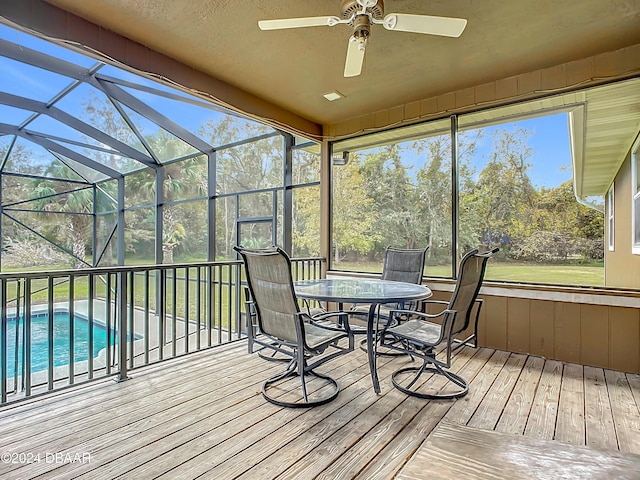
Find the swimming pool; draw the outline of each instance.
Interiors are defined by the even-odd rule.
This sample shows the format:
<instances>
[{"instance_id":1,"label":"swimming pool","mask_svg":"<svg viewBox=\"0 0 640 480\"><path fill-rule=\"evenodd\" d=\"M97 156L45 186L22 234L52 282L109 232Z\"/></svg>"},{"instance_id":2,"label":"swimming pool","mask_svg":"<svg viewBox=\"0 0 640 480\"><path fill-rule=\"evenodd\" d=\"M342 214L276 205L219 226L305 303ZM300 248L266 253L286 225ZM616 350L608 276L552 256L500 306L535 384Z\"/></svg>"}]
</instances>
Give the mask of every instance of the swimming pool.
<instances>
[{"instance_id":1,"label":"swimming pool","mask_svg":"<svg viewBox=\"0 0 640 480\"><path fill-rule=\"evenodd\" d=\"M49 321L47 312L42 314L32 314L31 323L31 373L48 370L49 347L48 342ZM53 367L68 365L70 356L70 347L69 343L71 328L69 312L55 312L53 326ZM12 377L16 363L16 336L17 341L18 375L21 369L24 343L23 334L24 323L21 318L17 326L15 317L7 321L7 375ZM73 322L73 356L74 362L88 361L89 351L89 323L86 318L76 315ZM101 350L107 347L107 330L104 325L93 322L93 342L92 357L96 357ZM110 345L114 345L117 340L117 336L112 327L110 334Z\"/></svg>"}]
</instances>

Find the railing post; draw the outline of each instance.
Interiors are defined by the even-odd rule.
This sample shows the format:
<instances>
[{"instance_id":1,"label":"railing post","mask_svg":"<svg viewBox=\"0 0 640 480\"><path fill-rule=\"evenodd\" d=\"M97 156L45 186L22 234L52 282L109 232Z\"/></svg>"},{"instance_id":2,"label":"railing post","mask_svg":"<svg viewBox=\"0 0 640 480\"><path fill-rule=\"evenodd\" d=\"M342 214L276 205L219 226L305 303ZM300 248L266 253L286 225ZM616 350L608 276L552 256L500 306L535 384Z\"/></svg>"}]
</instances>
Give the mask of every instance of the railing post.
<instances>
[{"instance_id":1,"label":"railing post","mask_svg":"<svg viewBox=\"0 0 640 480\"><path fill-rule=\"evenodd\" d=\"M24 392L27 397L31 395L31 349L31 297L31 278L25 278L24 293L23 336L23 355L22 384Z\"/></svg>"},{"instance_id":2,"label":"railing post","mask_svg":"<svg viewBox=\"0 0 640 480\"><path fill-rule=\"evenodd\" d=\"M0 404L5 403L7 399L7 379L8 375L7 360L7 338L8 330L7 326L8 322L7 313L7 281L1 278L0 283Z\"/></svg>"},{"instance_id":3,"label":"railing post","mask_svg":"<svg viewBox=\"0 0 640 480\"><path fill-rule=\"evenodd\" d=\"M118 361L119 373L115 379L118 383L129 379L128 375L127 354L127 302L127 272L123 270L117 272L117 292L116 309L118 321L118 327L117 331L118 337Z\"/></svg>"}]
</instances>

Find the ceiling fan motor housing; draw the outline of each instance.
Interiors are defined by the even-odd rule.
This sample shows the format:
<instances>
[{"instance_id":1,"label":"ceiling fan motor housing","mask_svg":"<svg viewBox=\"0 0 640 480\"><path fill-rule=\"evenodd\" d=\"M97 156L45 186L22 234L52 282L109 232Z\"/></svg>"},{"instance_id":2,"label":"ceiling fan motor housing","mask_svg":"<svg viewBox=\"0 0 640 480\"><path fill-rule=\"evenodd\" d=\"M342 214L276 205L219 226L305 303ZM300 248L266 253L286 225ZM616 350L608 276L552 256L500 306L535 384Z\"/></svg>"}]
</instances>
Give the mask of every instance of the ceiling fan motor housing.
<instances>
[{"instance_id":1,"label":"ceiling fan motor housing","mask_svg":"<svg viewBox=\"0 0 640 480\"><path fill-rule=\"evenodd\" d=\"M367 12L372 15L376 19L382 19L384 12L384 5L383 0L342 0L341 9L343 19L348 19L362 11L363 3L367 8Z\"/></svg>"},{"instance_id":2,"label":"ceiling fan motor housing","mask_svg":"<svg viewBox=\"0 0 640 480\"><path fill-rule=\"evenodd\" d=\"M382 0L342 0L342 19L348 19L353 17L353 19L349 24L354 27L354 32L352 36L358 39L365 40L369 37L371 24L369 15L377 19L381 19L384 13L384 6ZM365 6L367 14L361 14Z\"/></svg>"}]
</instances>

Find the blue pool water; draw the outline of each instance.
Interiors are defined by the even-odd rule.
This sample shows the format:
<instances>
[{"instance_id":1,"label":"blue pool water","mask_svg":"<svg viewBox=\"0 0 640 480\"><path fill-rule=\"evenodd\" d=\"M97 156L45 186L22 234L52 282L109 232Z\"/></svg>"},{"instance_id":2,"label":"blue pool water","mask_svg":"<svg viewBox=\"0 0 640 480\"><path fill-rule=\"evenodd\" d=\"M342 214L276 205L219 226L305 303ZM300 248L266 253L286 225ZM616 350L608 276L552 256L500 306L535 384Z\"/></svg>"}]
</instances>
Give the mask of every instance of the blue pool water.
<instances>
[{"instance_id":1,"label":"blue pool water","mask_svg":"<svg viewBox=\"0 0 640 480\"><path fill-rule=\"evenodd\" d=\"M48 358L49 354L48 337L49 322L47 313L40 315L33 315L31 321L31 372L43 371L48 369ZM69 364L69 336L71 331L70 318L68 312L54 313L53 330L53 366L60 366ZM87 361L89 353L89 321L83 317L75 316L73 326L74 351L73 356L75 362ZM16 318L7 320L7 375L12 376L14 372L16 348ZM93 323L93 348L92 357L96 357L100 351L107 347L107 329L102 325ZM23 322L21 318L18 326L18 374L20 375L22 362L23 348ZM110 333L111 341L109 345L113 345L117 337L112 328Z\"/></svg>"}]
</instances>

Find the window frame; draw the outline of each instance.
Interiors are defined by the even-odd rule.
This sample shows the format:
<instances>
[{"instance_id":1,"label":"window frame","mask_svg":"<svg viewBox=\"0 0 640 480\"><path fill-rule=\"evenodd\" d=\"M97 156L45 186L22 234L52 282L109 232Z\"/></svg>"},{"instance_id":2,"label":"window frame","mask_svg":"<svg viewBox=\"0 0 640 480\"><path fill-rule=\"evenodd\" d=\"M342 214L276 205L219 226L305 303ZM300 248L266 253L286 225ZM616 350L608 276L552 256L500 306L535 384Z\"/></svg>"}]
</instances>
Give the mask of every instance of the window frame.
<instances>
[{"instance_id":1,"label":"window frame","mask_svg":"<svg viewBox=\"0 0 640 480\"><path fill-rule=\"evenodd\" d=\"M615 199L614 184L612 184L607 194L607 207L606 218L607 222L606 224L608 229L607 233L608 251L615 251Z\"/></svg>"},{"instance_id":2,"label":"window frame","mask_svg":"<svg viewBox=\"0 0 640 480\"><path fill-rule=\"evenodd\" d=\"M368 133L342 140L329 141L329 147L332 154L376 147L383 145L389 145L425 137L433 131L428 126L448 119L450 123L451 135L455 136L467 130L508 124L515 121L523 121L542 118L558 114L566 114L569 122L576 113L584 114L584 103L568 101L562 105L552 102L532 100L512 105L498 107L429 120L413 125L399 127L381 132ZM562 287L573 286L580 288L584 286L600 286L601 284L552 283L541 281L530 281L493 278L488 273L484 280L501 283L514 283ZM452 205L460 200L458 170L459 160L456 154L452 154L452 169L453 185L457 186L456 193L452 192ZM334 263L330 256L327 260L329 270L338 272L355 273L372 273L359 269L345 268ZM335 234L333 230L334 215L333 204L333 195L330 195L330 237L332 241ZM452 236L457 231L462 217L458 210L452 217ZM605 239L606 229L603 224L602 236L602 253L606 253L609 239ZM599 208L585 204L585 206L598 210L603 217L603 223L607 220L607 212L601 203ZM456 270L454 265L453 272L449 277L430 273L429 278L456 279ZM456 264L457 252L452 244L452 265ZM570 148L575 149L575 139L569 138ZM388 132L397 130L397 135L393 136ZM582 154L582 150L576 153L574 149L573 155ZM332 180L335 173L332 168L331 176ZM601 201L608 197L602 194ZM577 132L582 132L578 127ZM638 253L640 255L640 243Z\"/></svg>"},{"instance_id":3,"label":"window frame","mask_svg":"<svg viewBox=\"0 0 640 480\"><path fill-rule=\"evenodd\" d=\"M636 209L637 211L636 205L640 199L640 189L638 185L638 162L640 162L640 137L637 137L631 149L631 237L632 253L635 255L640 255L640 235L636 235Z\"/></svg>"}]
</instances>

